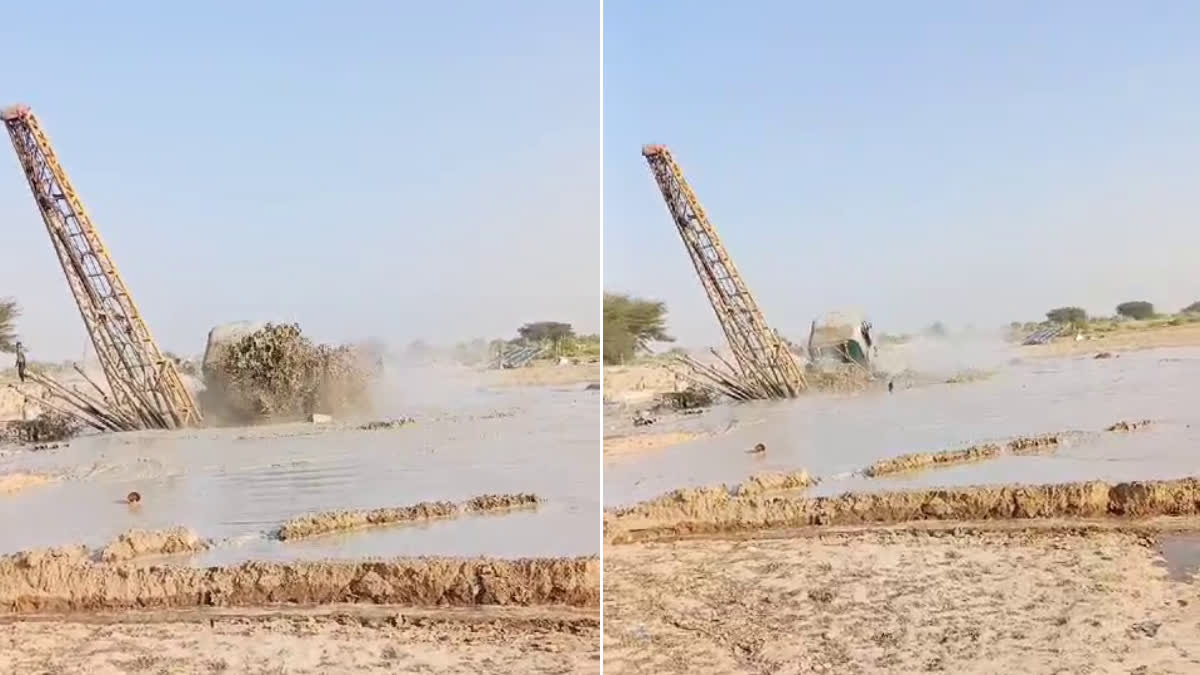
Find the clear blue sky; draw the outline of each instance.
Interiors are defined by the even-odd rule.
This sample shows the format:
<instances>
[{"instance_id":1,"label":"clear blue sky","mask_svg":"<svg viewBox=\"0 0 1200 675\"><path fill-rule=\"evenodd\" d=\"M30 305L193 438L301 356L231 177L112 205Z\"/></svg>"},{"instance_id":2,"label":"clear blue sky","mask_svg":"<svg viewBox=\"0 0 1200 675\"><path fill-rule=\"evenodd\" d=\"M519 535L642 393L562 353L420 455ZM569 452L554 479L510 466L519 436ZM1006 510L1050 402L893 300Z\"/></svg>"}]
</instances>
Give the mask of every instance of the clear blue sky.
<instances>
[{"instance_id":1,"label":"clear blue sky","mask_svg":"<svg viewBox=\"0 0 1200 675\"><path fill-rule=\"evenodd\" d=\"M376 336L402 344L417 337L432 341L509 336L526 320L565 320L588 332L599 330L601 125L600 4L593 1L516 0L502 3L477 0L451 3L386 2L24 3L7 7L0 25L0 104L26 102L38 115L163 348L197 354L212 324L239 319L293 319L322 341ZM0 295L18 298L26 313L18 327L35 359L79 357L85 340L84 331L6 135L0 153Z\"/></svg>"},{"instance_id":2,"label":"clear blue sky","mask_svg":"<svg viewBox=\"0 0 1200 675\"><path fill-rule=\"evenodd\" d=\"M1200 42L1200 4L1192 2L702 3L605 0L605 75L605 288L663 299L670 305L672 329L684 343L713 344L721 335L638 148L646 142L670 146L772 324L793 337L805 335L812 317L845 306L866 310L880 330L915 330L939 319L953 326L1037 319L1050 307L1072 303L1109 315L1119 301L1144 298L1173 311L1200 298Z\"/></svg>"}]
</instances>

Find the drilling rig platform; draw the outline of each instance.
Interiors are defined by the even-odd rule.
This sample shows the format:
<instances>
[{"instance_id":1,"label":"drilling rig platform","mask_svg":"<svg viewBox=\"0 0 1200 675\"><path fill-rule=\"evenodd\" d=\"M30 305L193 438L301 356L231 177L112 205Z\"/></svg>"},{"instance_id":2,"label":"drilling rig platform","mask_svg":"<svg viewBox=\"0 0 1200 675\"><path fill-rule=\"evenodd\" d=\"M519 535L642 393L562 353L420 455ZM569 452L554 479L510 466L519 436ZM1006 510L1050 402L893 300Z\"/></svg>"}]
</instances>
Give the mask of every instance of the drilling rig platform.
<instances>
[{"instance_id":1,"label":"drilling rig platform","mask_svg":"<svg viewBox=\"0 0 1200 675\"><path fill-rule=\"evenodd\" d=\"M0 111L0 117L6 128L108 383L107 391L89 379L92 389L70 388L43 374L32 373L32 379L45 387L53 399L40 401L59 413L71 415L89 426L102 430L170 429L197 425L202 419L192 394L185 386L173 361L161 352L71 182L67 176L36 116L27 106L17 105Z\"/></svg>"},{"instance_id":2,"label":"drilling rig platform","mask_svg":"<svg viewBox=\"0 0 1200 675\"><path fill-rule=\"evenodd\" d=\"M807 390L807 384L803 371L783 339L769 327L762 313L670 151L663 145L645 145L642 151L724 333L735 361L731 364L714 351L720 366L706 365L686 356L680 359L691 371L688 379L699 385L716 390L738 400L792 398Z\"/></svg>"}]
</instances>

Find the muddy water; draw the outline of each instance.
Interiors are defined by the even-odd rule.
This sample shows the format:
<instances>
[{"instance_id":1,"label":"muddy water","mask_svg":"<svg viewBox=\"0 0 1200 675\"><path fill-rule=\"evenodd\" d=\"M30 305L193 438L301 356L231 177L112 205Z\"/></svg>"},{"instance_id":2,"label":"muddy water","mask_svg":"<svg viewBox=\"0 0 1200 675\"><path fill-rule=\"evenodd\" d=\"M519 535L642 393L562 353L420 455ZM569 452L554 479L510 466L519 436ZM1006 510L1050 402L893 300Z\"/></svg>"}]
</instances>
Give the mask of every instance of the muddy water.
<instances>
[{"instance_id":1,"label":"muddy water","mask_svg":"<svg viewBox=\"0 0 1200 675\"><path fill-rule=\"evenodd\" d=\"M1005 363L992 378L976 382L914 387L850 397L813 396L794 401L728 406L716 410L707 430L722 433L690 443L605 463L605 506L630 504L678 487L738 481L755 472L803 469L826 480L812 494L924 486L1029 482L1057 482L1097 478L1112 481L1200 474L1200 349L1129 352L1116 359L1034 359ZM949 449L988 440L1068 430L1098 431L1118 420L1154 419L1151 428L1124 434L1097 434L1079 438L1051 455L1012 457L884 479L865 479L850 475L877 460L910 452ZM744 452L761 441L768 452L758 456ZM609 434L624 421L605 419ZM698 419L666 424L705 424Z\"/></svg>"},{"instance_id":2,"label":"muddy water","mask_svg":"<svg viewBox=\"0 0 1200 675\"><path fill-rule=\"evenodd\" d=\"M227 542L190 560L196 564L227 564L249 559L346 558L404 555L488 555L508 557L595 554L599 542L597 433L599 394L578 387L525 389L445 388L443 399L428 396L420 408L398 398L384 414L417 416L416 425L383 431L340 430L321 432L310 425L95 436L74 441L69 448L38 452L16 452L0 458L0 472L41 471L65 475L66 479L0 499L0 553L35 547L72 544L102 545L127 529L186 525L202 536ZM481 493L533 492L545 501L536 509L411 525L398 525L281 544L263 536L285 520L307 512L401 506L427 500L461 501ZM142 503L133 509L122 501L132 489L142 493Z\"/></svg>"}]
</instances>

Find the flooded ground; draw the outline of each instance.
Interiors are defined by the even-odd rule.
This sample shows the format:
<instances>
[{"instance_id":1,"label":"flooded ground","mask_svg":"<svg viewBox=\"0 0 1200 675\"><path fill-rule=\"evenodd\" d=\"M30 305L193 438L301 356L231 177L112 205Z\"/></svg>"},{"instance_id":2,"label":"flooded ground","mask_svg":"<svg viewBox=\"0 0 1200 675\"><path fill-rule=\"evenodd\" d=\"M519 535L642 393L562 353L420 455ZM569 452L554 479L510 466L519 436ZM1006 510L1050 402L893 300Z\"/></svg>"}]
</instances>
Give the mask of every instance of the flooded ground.
<instances>
[{"instance_id":1,"label":"flooded ground","mask_svg":"<svg viewBox=\"0 0 1200 675\"><path fill-rule=\"evenodd\" d=\"M973 382L908 387L898 379L895 393L878 392L854 396L813 396L791 401L719 407L696 417L666 419L650 427L655 433L683 428L712 434L696 441L637 455L611 458L605 462L605 507L631 504L679 487L734 482L763 471L789 471L802 468L824 480L809 494L832 494L850 490L888 490L906 487L1027 482L1059 482L1090 479L1114 481L1194 475L1200 467L1194 449L1200 445L1200 349L1188 348L1125 353L1116 358L1012 359L1020 353L1013 349L991 377ZM1153 419L1149 428L1129 433L1085 434L1047 455L1007 456L983 462L879 479L860 478L853 474L877 460L912 452L950 449L986 441L1064 431L1099 432L1117 420ZM630 430L628 416L612 406L606 410L606 435ZM764 454L747 453L757 442L767 446Z\"/></svg>"},{"instance_id":2,"label":"flooded ground","mask_svg":"<svg viewBox=\"0 0 1200 675\"><path fill-rule=\"evenodd\" d=\"M252 559L278 560L411 555L565 556L598 554L599 467L596 456L599 393L576 385L553 388L492 388L472 385L465 373L458 378L425 388L404 387L409 395L392 395L378 417L414 416L415 424L392 430L323 429L308 425L93 436L75 440L69 447L35 452L9 448L0 454L0 473L49 473L63 478L0 498L0 554L36 547L83 544L99 547L130 528L159 529L183 524L219 545L188 560L195 565L231 564ZM486 493L534 493L543 500L536 509L376 528L283 543L265 536L289 518L316 511L403 506L426 500L460 501ZM130 507L123 498L134 489L143 496L140 505Z\"/></svg>"}]
</instances>

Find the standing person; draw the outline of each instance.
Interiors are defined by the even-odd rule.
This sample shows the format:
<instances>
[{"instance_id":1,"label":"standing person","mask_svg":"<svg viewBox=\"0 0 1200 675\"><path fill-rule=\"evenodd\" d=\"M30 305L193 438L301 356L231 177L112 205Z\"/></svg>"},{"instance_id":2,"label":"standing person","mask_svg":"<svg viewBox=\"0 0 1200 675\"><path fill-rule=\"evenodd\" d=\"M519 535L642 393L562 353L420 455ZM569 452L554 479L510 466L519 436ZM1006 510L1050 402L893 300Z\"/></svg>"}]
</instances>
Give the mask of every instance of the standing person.
<instances>
[{"instance_id":1,"label":"standing person","mask_svg":"<svg viewBox=\"0 0 1200 675\"><path fill-rule=\"evenodd\" d=\"M26 360L22 343L18 341L15 345L16 361L16 367L20 381L24 382L26 378Z\"/></svg>"}]
</instances>

